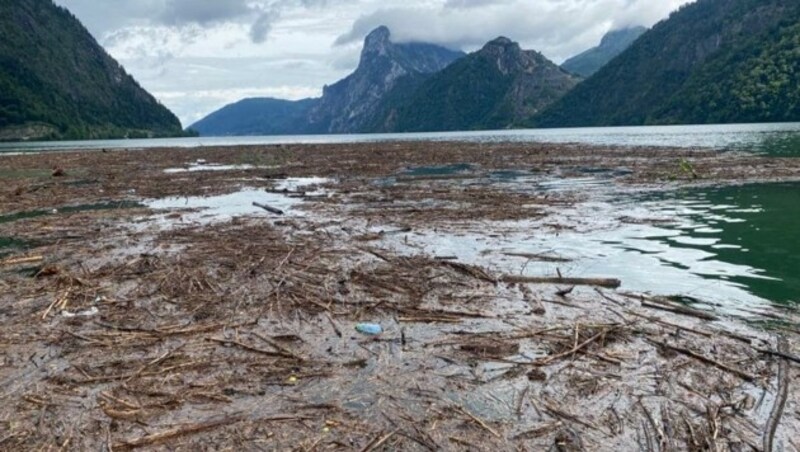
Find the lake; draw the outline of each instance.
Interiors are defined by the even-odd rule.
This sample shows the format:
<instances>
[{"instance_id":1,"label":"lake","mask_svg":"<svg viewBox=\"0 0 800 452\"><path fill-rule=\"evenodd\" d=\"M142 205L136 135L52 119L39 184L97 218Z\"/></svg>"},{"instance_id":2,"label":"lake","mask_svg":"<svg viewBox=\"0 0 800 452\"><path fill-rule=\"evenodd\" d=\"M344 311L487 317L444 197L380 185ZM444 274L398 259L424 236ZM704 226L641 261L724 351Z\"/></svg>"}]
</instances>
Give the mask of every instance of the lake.
<instances>
[{"instance_id":1,"label":"lake","mask_svg":"<svg viewBox=\"0 0 800 452\"><path fill-rule=\"evenodd\" d=\"M756 306L765 303L795 303L800 301L800 183L784 183L640 193L612 192L588 208L584 207L575 215L584 215L588 211L597 212L588 229L554 234L540 233L512 238L516 251L545 252L555 251L572 259L572 264L560 265L561 269L575 274L593 273L621 278L628 289L665 295L680 294L715 306L736 307ZM306 143L346 143L415 140L489 142L534 142L634 146L662 146L686 148L713 148L725 151L746 151L774 156L800 157L800 123L772 124L635 127L462 132L379 135L341 135L113 140L78 142L0 143L0 153L64 151L74 149L136 149L141 148L264 145ZM481 261L480 247L486 245L484 237L430 237L419 243L433 254L452 254L471 261ZM549 275L557 270L556 264L529 264L527 270ZM22 245L11 238L0 239L0 252ZM605 224L603 218L633 218L631 223ZM595 190L591 184L573 189ZM512 267L520 263L510 260L504 263ZM504 243L493 243L493 247L503 248ZM462 171L455 161L453 171ZM565 181L553 180L556 187ZM496 260L484 264L499 264Z\"/></svg>"},{"instance_id":2,"label":"lake","mask_svg":"<svg viewBox=\"0 0 800 452\"><path fill-rule=\"evenodd\" d=\"M291 144L324 144L422 140L442 141L575 143L599 145L643 146L660 146L690 148L700 147L730 150L743 150L773 155L800 156L800 123L776 124L693 125L687 126L660 126L517 130L452 132L400 134L279 136L251 137L212 137L136 140L115 140L50 142L0 143L0 153L56 151L83 149L130 149L168 147L183 147L262 145Z\"/></svg>"}]
</instances>

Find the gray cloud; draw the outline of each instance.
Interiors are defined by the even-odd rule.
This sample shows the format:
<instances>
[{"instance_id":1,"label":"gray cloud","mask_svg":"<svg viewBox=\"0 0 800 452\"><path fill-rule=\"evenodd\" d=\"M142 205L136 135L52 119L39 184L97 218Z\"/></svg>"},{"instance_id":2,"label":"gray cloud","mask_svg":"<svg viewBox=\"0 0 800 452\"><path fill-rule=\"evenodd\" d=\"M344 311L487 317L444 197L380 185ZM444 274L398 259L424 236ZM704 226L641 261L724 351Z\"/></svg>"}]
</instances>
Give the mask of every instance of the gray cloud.
<instances>
[{"instance_id":1,"label":"gray cloud","mask_svg":"<svg viewBox=\"0 0 800 452\"><path fill-rule=\"evenodd\" d=\"M510 1L506 0L447 0L443 7L445 9L454 8L458 9L487 7L485 6L507 3Z\"/></svg>"},{"instance_id":2,"label":"gray cloud","mask_svg":"<svg viewBox=\"0 0 800 452\"><path fill-rule=\"evenodd\" d=\"M269 10L261 13L256 21L252 26L250 32L250 37L254 43L262 43L266 41L268 36L272 29L274 24L279 18L280 16L278 12L274 10Z\"/></svg>"},{"instance_id":3,"label":"gray cloud","mask_svg":"<svg viewBox=\"0 0 800 452\"><path fill-rule=\"evenodd\" d=\"M359 17L348 31L337 37L334 44L340 46L360 42L369 31L380 25L387 25L392 31L393 39L400 42L419 41L435 43L449 47L470 50L480 47L489 40L502 35L521 42L525 47L539 50L555 60L561 60L596 43L605 32L622 26L639 25L651 26L687 0L580 0L540 0L535 2L528 0L448 0L443 4L431 6L421 2L416 6L382 8Z\"/></svg>"},{"instance_id":4,"label":"gray cloud","mask_svg":"<svg viewBox=\"0 0 800 452\"><path fill-rule=\"evenodd\" d=\"M180 25L189 23L206 24L230 20L252 14L252 10L246 0L166 0L163 10L159 18L162 23Z\"/></svg>"}]
</instances>

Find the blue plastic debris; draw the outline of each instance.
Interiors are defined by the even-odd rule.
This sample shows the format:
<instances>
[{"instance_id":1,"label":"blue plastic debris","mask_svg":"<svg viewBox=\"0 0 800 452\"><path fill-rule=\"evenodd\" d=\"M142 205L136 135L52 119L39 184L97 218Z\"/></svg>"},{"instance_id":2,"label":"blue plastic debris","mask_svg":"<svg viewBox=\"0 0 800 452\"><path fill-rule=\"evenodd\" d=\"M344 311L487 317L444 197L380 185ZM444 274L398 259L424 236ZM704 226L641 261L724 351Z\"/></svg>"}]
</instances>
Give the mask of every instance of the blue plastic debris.
<instances>
[{"instance_id":1,"label":"blue plastic debris","mask_svg":"<svg viewBox=\"0 0 800 452\"><path fill-rule=\"evenodd\" d=\"M381 326L377 324L365 323L361 323L356 325L355 329L360 333L366 335L373 335L371 336L382 334L383 330Z\"/></svg>"}]
</instances>

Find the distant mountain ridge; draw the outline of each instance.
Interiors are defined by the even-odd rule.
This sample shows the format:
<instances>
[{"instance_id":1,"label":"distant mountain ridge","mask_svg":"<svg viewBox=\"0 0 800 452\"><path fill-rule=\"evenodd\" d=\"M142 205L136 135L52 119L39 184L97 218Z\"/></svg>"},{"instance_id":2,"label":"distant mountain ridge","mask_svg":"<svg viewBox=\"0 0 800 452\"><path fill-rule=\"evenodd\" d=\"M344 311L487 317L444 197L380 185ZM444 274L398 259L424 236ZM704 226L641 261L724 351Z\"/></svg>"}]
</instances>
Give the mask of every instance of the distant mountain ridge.
<instances>
[{"instance_id":1,"label":"distant mountain ridge","mask_svg":"<svg viewBox=\"0 0 800 452\"><path fill-rule=\"evenodd\" d=\"M764 122L799 121L800 116L800 4L797 0L699 0L684 6L642 36L628 49L545 111L532 120L529 125L541 127L565 127L697 123Z\"/></svg>"},{"instance_id":2,"label":"distant mountain ridge","mask_svg":"<svg viewBox=\"0 0 800 452\"><path fill-rule=\"evenodd\" d=\"M518 44L505 37L501 37L487 43L482 49L456 62L406 91L402 96L397 95L383 106L383 111L368 131L397 132L491 129L501 129L517 126L562 96L576 85L580 79L562 69L538 52L522 50Z\"/></svg>"},{"instance_id":3,"label":"distant mountain ridge","mask_svg":"<svg viewBox=\"0 0 800 452\"><path fill-rule=\"evenodd\" d=\"M190 127L203 135L219 135L353 133L363 132L381 109L382 102L397 88L403 89L410 86L415 86L432 74L441 70L466 55L462 52L427 43L393 43L388 27L379 27L371 32L365 39L358 67L352 74L338 82L324 88L322 97L317 99L306 99L294 102L275 99L247 99L227 106L213 113Z\"/></svg>"},{"instance_id":4,"label":"distant mountain ridge","mask_svg":"<svg viewBox=\"0 0 800 452\"><path fill-rule=\"evenodd\" d=\"M218 110L191 127L204 135L395 132L503 128L518 126L562 96L579 82L580 78L562 69L538 52L522 50L518 43L502 37L487 43L482 49L469 55L427 43L392 43L389 28L379 27L366 36L359 64L354 73L331 86L325 86L323 97L294 102L271 99L247 99Z\"/></svg>"},{"instance_id":5,"label":"distant mountain ridge","mask_svg":"<svg viewBox=\"0 0 800 452\"><path fill-rule=\"evenodd\" d=\"M506 38L497 38L467 57L431 44L393 44L387 28L379 27L366 38L360 64L353 74L326 89L322 98L299 103L270 103L281 115L268 116L272 124L263 128L269 133L354 133L497 129L520 127L570 127L694 123L767 122L800 121L800 3L796 0L699 0L685 5L636 39L641 28L608 33L599 47L583 53L581 58L597 62L597 51L607 57L631 39L633 43L585 80L548 60L538 52L522 50L518 44ZM251 128L230 122L236 133L250 133Z\"/></svg>"},{"instance_id":6,"label":"distant mountain ridge","mask_svg":"<svg viewBox=\"0 0 800 452\"><path fill-rule=\"evenodd\" d=\"M359 64L354 73L333 85L325 87L320 101L311 109L309 120L312 128L330 133L352 133L361 131L366 123L372 120L372 115L386 94L394 88L399 79L406 77L418 77L437 72L464 56L463 52L450 50L436 45L421 43L396 44L390 40L391 34L387 27L383 26L374 30L366 37Z\"/></svg>"},{"instance_id":7,"label":"distant mountain ridge","mask_svg":"<svg viewBox=\"0 0 800 452\"><path fill-rule=\"evenodd\" d=\"M592 75L614 58L624 51L643 34L647 31L646 27L639 26L610 31L603 37L600 44L596 47L587 50L565 61L561 67L570 72L584 77L588 77Z\"/></svg>"},{"instance_id":8,"label":"distant mountain ridge","mask_svg":"<svg viewBox=\"0 0 800 452\"><path fill-rule=\"evenodd\" d=\"M0 140L43 139L69 139L174 136L183 134L179 119L136 83L116 61L111 58L72 14L48 0L0 0L0 114Z\"/></svg>"},{"instance_id":9,"label":"distant mountain ridge","mask_svg":"<svg viewBox=\"0 0 800 452\"><path fill-rule=\"evenodd\" d=\"M317 99L307 99L296 101L268 98L248 98L226 106L192 125L191 129L197 132L202 136L266 135L289 134L309 134L318 132L311 128L307 118L311 108L317 103Z\"/></svg>"}]
</instances>

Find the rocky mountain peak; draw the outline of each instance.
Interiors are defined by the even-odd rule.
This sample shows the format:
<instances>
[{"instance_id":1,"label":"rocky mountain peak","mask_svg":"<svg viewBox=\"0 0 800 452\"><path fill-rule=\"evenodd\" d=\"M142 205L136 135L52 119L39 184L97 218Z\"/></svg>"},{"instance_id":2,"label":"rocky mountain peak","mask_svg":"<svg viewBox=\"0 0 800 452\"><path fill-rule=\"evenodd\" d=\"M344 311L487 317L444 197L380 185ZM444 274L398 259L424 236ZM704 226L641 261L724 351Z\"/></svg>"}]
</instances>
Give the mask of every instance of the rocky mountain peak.
<instances>
[{"instance_id":1,"label":"rocky mountain peak","mask_svg":"<svg viewBox=\"0 0 800 452\"><path fill-rule=\"evenodd\" d=\"M437 45L418 42L397 43L391 42L391 31L385 26L380 26L366 36L359 64L355 72L341 81L324 88L322 97L319 102L309 113L310 123L322 130L334 133L358 131L369 120L384 96L394 88L400 79L408 77L414 78L440 71L456 60L464 56L463 52L454 51Z\"/></svg>"},{"instance_id":2,"label":"rocky mountain peak","mask_svg":"<svg viewBox=\"0 0 800 452\"><path fill-rule=\"evenodd\" d=\"M390 40L391 33L388 27L384 26L380 26L368 34L365 39L362 54L362 58L367 55L372 54L385 54L388 47L392 44Z\"/></svg>"},{"instance_id":3,"label":"rocky mountain peak","mask_svg":"<svg viewBox=\"0 0 800 452\"><path fill-rule=\"evenodd\" d=\"M484 49L499 48L519 48L519 44L504 36L501 36L489 42L484 46Z\"/></svg>"},{"instance_id":4,"label":"rocky mountain peak","mask_svg":"<svg viewBox=\"0 0 800 452\"><path fill-rule=\"evenodd\" d=\"M530 72L537 65L535 52L527 52L522 50L519 44L505 37L498 37L485 45L478 53L495 63L498 69L502 74L507 75L517 72Z\"/></svg>"}]
</instances>

